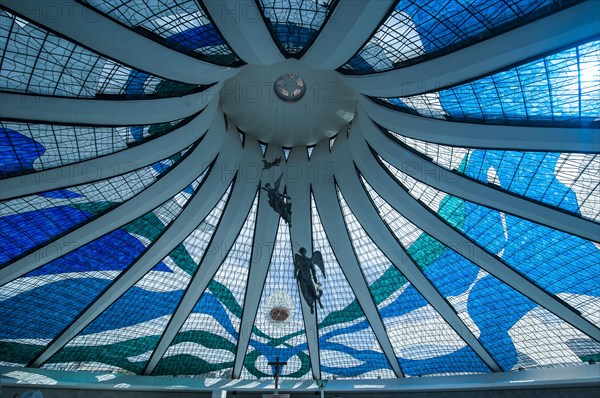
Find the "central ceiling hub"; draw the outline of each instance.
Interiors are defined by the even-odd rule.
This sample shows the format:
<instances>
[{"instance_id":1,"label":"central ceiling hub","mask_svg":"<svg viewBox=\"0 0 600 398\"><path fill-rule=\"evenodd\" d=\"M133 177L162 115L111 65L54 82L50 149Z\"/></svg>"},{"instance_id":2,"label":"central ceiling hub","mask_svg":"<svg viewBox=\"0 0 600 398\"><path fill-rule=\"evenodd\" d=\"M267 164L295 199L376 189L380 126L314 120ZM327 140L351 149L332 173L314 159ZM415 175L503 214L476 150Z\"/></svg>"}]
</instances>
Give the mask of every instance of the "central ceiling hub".
<instances>
[{"instance_id":1,"label":"central ceiling hub","mask_svg":"<svg viewBox=\"0 0 600 398\"><path fill-rule=\"evenodd\" d=\"M357 101L355 93L340 80L336 72L310 68L296 60L291 59L272 65L265 66L257 65L247 65L235 76L225 82L221 90L221 105L228 118L242 131L253 136L262 142L291 147L300 145L309 146L334 136L351 122L355 114Z\"/></svg>"}]
</instances>

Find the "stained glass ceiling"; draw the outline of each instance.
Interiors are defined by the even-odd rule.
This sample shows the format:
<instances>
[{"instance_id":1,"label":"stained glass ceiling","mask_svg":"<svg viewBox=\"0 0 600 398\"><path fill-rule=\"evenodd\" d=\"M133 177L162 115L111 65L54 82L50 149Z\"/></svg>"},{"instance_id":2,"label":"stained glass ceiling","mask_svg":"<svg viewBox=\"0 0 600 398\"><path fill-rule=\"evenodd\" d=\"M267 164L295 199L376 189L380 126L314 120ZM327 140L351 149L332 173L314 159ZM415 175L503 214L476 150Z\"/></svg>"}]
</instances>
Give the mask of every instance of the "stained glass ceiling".
<instances>
[{"instance_id":1,"label":"stained glass ceiling","mask_svg":"<svg viewBox=\"0 0 600 398\"><path fill-rule=\"evenodd\" d=\"M398 0L383 23L379 26L374 34L355 56L341 67L344 71L360 74L396 69L464 47L548 15L567 6L578 3L577 0L564 1L554 0L511 0L489 1L437 0L424 2L417 0Z\"/></svg>"},{"instance_id":2,"label":"stained glass ceiling","mask_svg":"<svg viewBox=\"0 0 600 398\"><path fill-rule=\"evenodd\" d=\"M297 57L307 50L318 34L320 30L334 8L335 4L338 0L260 0L259 3L270 30L283 53L287 56L292 56Z\"/></svg>"},{"instance_id":3,"label":"stained glass ceiling","mask_svg":"<svg viewBox=\"0 0 600 398\"><path fill-rule=\"evenodd\" d=\"M203 9L201 4L193 0L176 0L168 2L138 0L134 1L126 0L108 2L100 0L83 0L89 5L122 23L160 41L165 45L176 50L198 56L202 59L222 65L239 65L241 61L226 43Z\"/></svg>"},{"instance_id":4,"label":"stained glass ceiling","mask_svg":"<svg viewBox=\"0 0 600 398\"><path fill-rule=\"evenodd\" d=\"M461 121L485 123L511 123L529 125L560 125L587 126L598 123L600 111L600 41L592 41L569 49L468 83L462 84L439 91L415 96L396 98L387 98L382 100L407 111L427 117Z\"/></svg>"},{"instance_id":5,"label":"stained glass ceiling","mask_svg":"<svg viewBox=\"0 0 600 398\"><path fill-rule=\"evenodd\" d=\"M0 16L3 35L2 39L1 80L0 87L3 91L71 97L124 96L129 98L144 97L148 95L162 96L178 95L200 89L188 84L163 79L129 67L121 63L113 61L57 35L31 22L0 8Z\"/></svg>"},{"instance_id":6,"label":"stained glass ceiling","mask_svg":"<svg viewBox=\"0 0 600 398\"><path fill-rule=\"evenodd\" d=\"M333 40L327 24L360 24L338 44L336 75L352 74L354 79L388 77L415 63L427 63L492 38L519 47L511 35L519 28L571 13L590 19L598 2L498 0L423 2L409 0L391 1L385 18L368 18L334 0L263 0L250 4L257 17L224 1L221 9L209 1L75 0L68 6L105 16L105 38L93 36L94 20L76 17L66 25L14 0L0 4L0 93L10 106L0 116L0 362L2 366L179 377L269 379L275 374L274 361L285 362L280 374L285 379L369 379L482 374L554 367L581 367L600 360L600 138L600 32L565 27L571 40L541 54L527 46L513 66L475 71L469 78L410 96L403 89L385 98L370 98L349 80L335 80L357 93L356 114L347 126L317 143L284 148L241 130L217 105L231 94L219 91L224 79L247 67L277 68L270 47L292 68L317 41ZM302 104L330 104L337 87L311 84L309 72ZM49 102L44 116L11 111L33 99ZM256 96L244 88L236 100L277 101L270 86ZM298 103L281 104L286 110L279 115L252 114L251 118L276 118L282 129ZM516 128L531 139L524 150L503 138ZM146 47L128 49L117 33L139 36ZM389 114L409 116L412 125L380 122ZM310 65L331 63L331 53L310 54ZM75 123L64 120L77 109L88 109ZM419 133L434 120L440 135ZM240 37L239 28L254 24L252 37ZM181 117L181 107L191 101L198 108ZM563 142L578 141L580 150L564 150ZM196 65L202 76L190 79L189 65ZM467 59L447 68L467 68ZM236 54L252 54L256 65ZM106 109L119 117L111 125ZM368 109L378 109L377 123ZM107 56L106 39L114 50ZM114 55L128 53L126 62Z\"/></svg>"}]
</instances>

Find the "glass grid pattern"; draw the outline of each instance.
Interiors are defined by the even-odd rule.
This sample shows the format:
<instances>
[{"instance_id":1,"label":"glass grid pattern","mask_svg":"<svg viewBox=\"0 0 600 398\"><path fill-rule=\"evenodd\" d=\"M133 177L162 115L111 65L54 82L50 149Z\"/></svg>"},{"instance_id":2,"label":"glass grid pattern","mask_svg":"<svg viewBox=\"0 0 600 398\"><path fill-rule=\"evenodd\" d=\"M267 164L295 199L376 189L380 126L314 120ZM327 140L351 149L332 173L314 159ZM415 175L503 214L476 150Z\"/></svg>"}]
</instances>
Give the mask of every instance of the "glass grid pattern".
<instances>
[{"instance_id":1,"label":"glass grid pattern","mask_svg":"<svg viewBox=\"0 0 600 398\"><path fill-rule=\"evenodd\" d=\"M116 278L126 269L154 242L179 214L192 195L183 191L159 207L116 230L81 247L11 282L0 287L0 314L5 321L0 329L0 351L3 364L25 365L34 358ZM46 368L74 370L100 370L119 371L132 370L118 361L125 359L114 355L123 353L127 346L122 340L136 331L135 326L118 329L131 319L122 315L132 311L137 314L143 301L132 303L127 300L126 307L120 305L109 321L98 327L93 323L85 329L90 333L103 332L78 339L77 347L65 348L52 358ZM162 263L155 268L154 273L166 273L170 270ZM148 290L153 285L146 282L137 284ZM192 185L198 184L204 176L200 176ZM165 278L161 277L161 286L165 286ZM115 303L108 311L114 310Z\"/></svg>"},{"instance_id":2,"label":"glass grid pattern","mask_svg":"<svg viewBox=\"0 0 600 398\"><path fill-rule=\"evenodd\" d=\"M231 377L244 301L248 271L253 245L253 239L257 210L257 198L255 197L252 207L234 244L196 305L164 354L153 374L158 375L181 375L199 377ZM221 242L213 242L208 250L222 250Z\"/></svg>"},{"instance_id":3,"label":"glass grid pattern","mask_svg":"<svg viewBox=\"0 0 600 398\"><path fill-rule=\"evenodd\" d=\"M273 35L276 39L280 48L289 56L297 56L305 51L319 32L323 24L335 6L336 0L259 0L258 2L267 21L267 25Z\"/></svg>"},{"instance_id":4,"label":"glass grid pattern","mask_svg":"<svg viewBox=\"0 0 600 398\"><path fill-rule=\"evenodd\" d=\"M0 73L0 91L68 97L84 97L89 98L118 96L130 98L140 98L147 95L160 96L175 96L199 90L199 86L163 79L112 61L56 35L4 10L0 9Z\"/></svg>"},{"instance_id":5,"label":"glass grid pattern","mask_svg":"<svg viewBox=\"0 0 600 398\"><path fill-rule=\"evenodd\" d=\"M340 69L357 74L365 74L396 69L444 54L486 39L530 22L535 18L543 17L577 2L577 0L566 1L554 0L477 0L474 1L448 0L422 1L418 0L399 0L391 14L356 55Z\"/></svg>"},{"instance_id":6,"label":"glass grid pattern","mask_svg":"<svg viewBox=\"0 0 600 398\"><path fill-rule=\"evenodd\" d=\"M240 63L240 59L235 55L195 0L173 0L169 1L157 0L82 0L86 3L112 18L173 49L188 54L194 54L207 61L222 65L231 65Z\"/></svg>"},{"instance_id":7,"label":"glass grid pattern","mask_svg":"<svg viewBox=\"0 0 600 398\"><path fill-rule=\"evenodd\" d=\"M600 221L600 155L592 154L544 152L508 151L478 149L440 145L410 138L388 131L392 135L402 143L428 157L435 163L447 169L456 171L462 174L486 183L494 184L510 192L578 214L585 218L595 221Z\"/></svg>"},{"instance_id":8,"label":"glass grid pattern","mask_svg":"<svg viewBox=\"0 0 600 398\"><path fill-rule=\"evenodd\" d=\"M180 127L189 120L179 119L170 122L140 126L108 127L27 123L4 121L0 121L0 176L13 176L35 171L43 170L75 163L120 151L133 145L168 133Z\"/></svg>"},{"instance_id":9,"label":"glass grid pattern","mask_svg":"<svg viewBox=\"0 0 600 398\"><path fill-rule=\"evenodd\" d=\"M158 177L169 169L174 161L166 160L156 164L161 166L160 173L156 170L156 165L146 167L129 173L106 179L65 189L61 189L0 202L0 262L4 264L25 253L47 243L53 239L74 229L82 224L98 217L137 194L156 181Z\"/></svg>"},{"instance_id":10,"label":"glass grid pattern","mask_svg":"<svg viewBox=\"0 0 600 398\"><path fill-rule=\"evenodd\" d=\"M139 193L171 169L190 148L154 164L132 172L103 180L64 189L55 190L6 201L0 203L0 260L4 265L19 256L44 244L96 218Z\"/></svg>"},{"instance_id":11,"label":"glass grid pattern","mask_svg":"<svg viewBox=\"0 0 600 398\"><path fill-rule=\"evenodd\" d=\"M280 374L282 378L305 379L312 378L309 355L299 292L297 283L294 276L293 249L288 225L280 218L275 242L258 310L244 363L243 378L273 378L275 370L268 363L278 359L288 363L281 370ZM274 320L271 316L271 311L276 311L280 308L285 308L288 312L288 317L283 321Z\"/></svg>"},{"instance_id":12,"label":"glass grid pattern","mask_svg":"<svg viewBox=\"0 0 600 398\"><path fill-rule=\"evenodd\" d=\"M435 92L406 97L392 98L378 98L397 109L427 117L457 121L497 124L580 126L590 126L598 123L600 112L600 41L592 41L564 51L466 83Z\"/></svg>"},{"instance_id":13,"label":"glass grid pattern","mask_svg":"<svg viewBox=\"0 0 600 398\"><path fill-rule=\"evenodd\" d=\"M566 343L571 339L581 337L571 326L559 319L494 277L490 275L468 260L469 249L456 245L459 251L453 250L424 232L406 219L379 196L363 178L363 183L383 219L404 247L411 259L416 263L442 296L447 300L471 331L480 341L505 371L517 368L543 367L549 364L556 366L578 364L580 361ZM512 340L512 336L518 336L518 342ZM530 358L525 363L522 358Z\"/></svg>"},{"instance_id":14,"label":"glass grid pattern","mask_svg":"<svg viewBox=\"0 0 600 398\"><path fill-rule=\"evenodd\" d=\"M585 318L598 325L600 324L600 288L597 282L597 277L600 273L600 247L590 241L556 230L452 196L415 180L401 171L384 162L387 168L408 191L411 195L437 214L440 218L483 248L489 253L498 257L506 264L549 293L557 296L581 312Z\"/></svg>"},{"instance_id":15,"label":"glass grid pattern","mask_svg":"<svg viewBox=\"0 0 600 398\"><path fill-rule=\"evenodd\" d=\"M169 266L163 260L150 271L44 365L45 368L64 370L104 369L121 373L140 373L164 330L190 279L189 275ZM180 213L193 195L193 191L206 176L205 172L184 189L167 202L144 217L123 227L124 230L147 247L156 241L164 231Z\"/></svg>"},{"instance_id":16,"label":"glass grid pattern","mask_svg":"<svg viewBox=\"0 0 600 398\"><path fill-rule=\"evenodd\" d=\"M374 300L377 306L395 351L406 376L437 375L451 375L473 373L487 373L490 369L465 342L407 280L373 242L349 208L341 192L338 189L338 197L353 248Z\"/></svg>"},{"instance_id":17,"label":"glass grid pattern","mask_svg":"<svg viewBox=\"0 0 600 398\"><path fill-rule=\"evenodd\" d=\"M312 233L313 249L321 252L324 261L327 279L320 278L324 292L321 298L324 309L317 308L321 370L323 377L332 378L394 378L395 376L388 361L379 344L335 256L331 244L336 245L335 241L329 241L324 230L314 199L311 194Z\"/></svg>"}]
</instances>

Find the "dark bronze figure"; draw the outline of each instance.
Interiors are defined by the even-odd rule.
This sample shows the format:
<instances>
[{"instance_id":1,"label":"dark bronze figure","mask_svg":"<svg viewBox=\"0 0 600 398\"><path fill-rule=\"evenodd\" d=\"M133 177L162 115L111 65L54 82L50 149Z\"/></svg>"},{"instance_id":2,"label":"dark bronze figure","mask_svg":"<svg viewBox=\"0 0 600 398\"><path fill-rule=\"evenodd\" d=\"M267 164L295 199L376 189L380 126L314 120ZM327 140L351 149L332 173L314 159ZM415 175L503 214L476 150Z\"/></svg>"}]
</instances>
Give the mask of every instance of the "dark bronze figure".
<instances>
[{"instance_id":1,"label":"dark bronze figure","mask_svg":"<svg viewBox=\"0 0 600 398\"><path fill-rule=\"evenodd\" d=\"M288 195L279 192L279 188L283 174L275 182L274 187L271 187L270 183L266 183L264 187L258 186L263 190L267 191L268 195L268 202L271 208L280 215L287 224L291 227L291 205L292 207L291 199Z\"/></svg>"},{"instance_id":2,"label":"dark bronze figure","mask_svg":"<svg viewBox=\"0 0 600 398\"><path fill-rule=\"evenodd\" d=\"M299 253L295 254L294 263L294 276L298 281L303 297L311 309L311 313L314 313L315 302L318 302L321 308L323 308L323 306L320 299L323 293L322 286L318 281L316 272L315 265L319 267L324 279L326 279L324 262L320 251L314 251L311 257L307 257L305 248L301 246Z\"/></svg>"},{"instance_id":3,"label":"dark bronze figure","mask_svg":"<svg viewBox=\"0 0 600 398\"><path fill-rule=\"evenodd\" d=\"M266 170L271 168L272 167L277 166L282 162L283 158L280 156L278 156L272 161L271 162L263 159L262 161L263 163L263 170Z\"/></svg>"}]
</instances>

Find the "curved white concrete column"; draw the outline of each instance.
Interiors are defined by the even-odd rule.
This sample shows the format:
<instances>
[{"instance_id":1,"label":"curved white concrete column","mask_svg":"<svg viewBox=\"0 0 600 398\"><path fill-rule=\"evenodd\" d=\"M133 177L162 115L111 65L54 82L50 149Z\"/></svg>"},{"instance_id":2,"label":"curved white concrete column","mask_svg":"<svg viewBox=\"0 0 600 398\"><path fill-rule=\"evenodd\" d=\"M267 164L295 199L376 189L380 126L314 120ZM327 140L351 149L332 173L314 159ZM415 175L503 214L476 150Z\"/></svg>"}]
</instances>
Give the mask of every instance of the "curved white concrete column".
<instances>
[{"instance_id":1,"label":"curved white concrete column","mask_svg":"<svg viewBox=\"0 0 600 398\"><path fill-rule=\"evenodd\" d=\"M223 114L218 109L218 100L213 100L209 106L200 114L183 126L163 136L152 139L145 143L107 155L76 163L28 174L8 178L0 181L0 200L5 200L13 198L67 187L96 181L128 172L133 168L138 169L161 160L186 148L204 136L215 117L223 118Z\"/></svg>"},{"instance_id":2,"label":"curved white concrete column","mask_svg":"<svg viewBox=\"0 0 600 398\"><path fill-rule=\"evenodd\" d=\"M510 125L498 125L454 122L411 115L380 105L363 96L359 98L359 109L363 108L374 122L389 130L397 132L407 137L444 145L490 149L529 151L568 152L600 152L600 136L597 129L591 128L514 126Z\"/></svg>"},{"instance_id":3,"label":"curved white concrete column","mask_svg":"<svg viewBox=\"0 0 600 398\"><path fill-rule=\"evenodd\" d=\"M532 300L594 339L600 340L600 329L582 316L572 308L545 291L505 264L494 256L443 221L435 214L416 200L392 177L388 174L371 154L364 154L359 157L353 157L360 172L382 198L409 220L420 227L426 233L448 246L455 245L468 249L471 254L469 260L525 296Z\"/></svg>"},{"instance_id":4,"label":"curved white concrete column","mask_svg":"<svg viewBox=\"0 0 600 398\"><path fill-rule=\"evenodd\" d=\"M0 97L0 116L5 119L13 119L31 122L51 122L71 124L114 126L142 125L168 122L193 115L207 106L215 97L219 98L220 83L208 88L203 91L178 97L158 98L131 100L119 100L57 97L1 92Z\"/></svg>"},{"instance_id":5,"label":"curved white concrete column","mask_svg":"<svg viewBox=\"0 0 600 398\"><path fill-rule=\"evenodd\" d=\"M224 177L217 171L210 172L196 193L179 215L157 240L118 278L83 312L56 338L46 348L30 365L34 367L40 367L98 316L120 297L168 254L194 230L210 212L223 195L231 181ZM230 151L226 150L219 155L217 163L222 162L230 156L234 155L236 147L229 145ZM180 169L179 165L175 170Z\"/></svg>"},{"instance_id":6,"label":"curved white concrete column","mask_svg":"<svg viewBox=\"0 0 600 398\"><path fill-rule=\"evenodd\" d=\"M494 372L500 372L502 369L465 324L446 300L441 295L416 264L412 260L381 218L364 189L356 173L355 166L349 155L354 151L348 147L353 145L343 137L341 138L347 142L340 142L340 147L346 148L338 153L337 157L340 163L339 172L335 174L341 190L346 193L344 197L352 211L367 233L377 244L380 249L398 269L413 285L452 328ZM413 198L413 202L417 203Z\"/></svg>"},{"instance_id":7,"label":"curved white concrete column","mask_svg":"<svg viewBox=\"0 0 600 398\"><path fill-rule=\"evenodd\" d=\"M292 249L295 255L302 246L308 253L312 253L312 235L310 189L310 180L305 168L308 163L308 157L304 146L298 146L293 149L286 163L288 168L284 176L288 194L293 200L292 223L293 227L290 229ZM317 312L312 313L300 290L300 285L296 283L300 300L313 378L317 380L321 380L319 336ZM321 144L314 148L313 156L323 152L323 145Z\"/></svg>"},{"instance_id":8,"label":"curved white concrete column","mask_svg":"<svg viewBox=\"0 0 600 398\"><path fill-rule=\"evenodd\" d=\"M237 73L236 69L207 63L164 46L112 20L101 13L91 9L74 0L62 0L58 2L49 2L45 0L4 0L3 5L13 12L21 15L49 29L73 40L101 54L124 63L130 66L160 77L191 84L205 84L212 83L226 79ZM170 62L163 62L166 58Z\"/></svg>"},{"instance_id":9,"label":"curved white concrete column","mask_svg":"<svg viewBox=\"0 0 600 398\"><path fill-rule=\"evenodd\" d=\"M353 0L344 0L338 2L330 17L313 43L300 60L305 64L318 69L335 69L342 65L354 56L370 38L383 22L389 10L394 4L395 0L379 0L375 1Z\"/></svg>"},{"instance_id":10,"label":"curved white concrete column","mask_svg":"<svg viewBox=\"0 0 600 398\"><path fill-rule=\"evenodd\" d=\"M204 3L209 14L227 42L239 57L249 64L268 65L285 60L275 43L265 23L262 13L255 0L205 0Z\"/></svg>"},{"instance_id":11,"label":"curved white concrete column","mask_svg":"<svg viewBox=\"0 0 600 398\"><path fill-rule=\"evenodd\" d=\"M7 283L35 269L84 245L145 214L169 199L184 188L202 173L203 169L216 157L223 144L223 137L224 121L220 118L220 123L202 141L180 164L166 174L158 181L127 201L107 213L67 234L39 248L35 251L13 262L0 270L0 278L1 284ZM211 192L216 190L223 182L223 177L218 173L213 176L208 176L202 185L201 190L209 197ZM62 250L47 250L48 247L58 247ZM226 151L221 153L221 160L225 155Z\"/></svg>"},{"instance_id":12,"label":"curved white concrete column","mask_svg":"<svg viewBox=\"0 0 600 398\"><path fill-rule=\"evenodd\" d=\"M279 220L279 215L271 209L268 203L268 195L264 190L260 190L257 215L252 254L240 327L232 376L235 380L240 378L248 347L268 272L274 246L277 236L277 231ZM267 159L283 156L282 148L275 145L269 145L266 154ZM256 159L260 159L262 155L259 145L255 139L245 144L246 150L253 150L256 154ZM283 169L283 165L273 167L275 173ZM269 181L262 179L258 183L262 186Z\"/></svg>"},{"instance_id":13,"label":"curved white concrete column","mask_svg":"<svg viewBox=\"0 0 600 398\"><path fill-rule=\"evenodd\" d=\"M354 126L357 130L361 131L369 145L383 158L392 165L418 180L437 189L473 202L530 220L543 225L594 241L600 241L600 225L592 221L523 198L502 190L496 189L448 170L415 154L395 142L370 121L363 112L356 118ZM359 134L351 136L366 154L370 152L369 148L360 138Z\"/></svg>"},{"instance_id":14,"label":"curved white concrete column","mask_svg":"<svg viewBox=\"0 0 600 398\"><path fill-rule=\"evenodd\" d=\"M241 229L250 209L255 191L249 190L247 184L240 183L238 178L230 195L229 202L219 224L212 238L211 244L219 244L219 250L207 250L177 309L171 318L169 324L161 336L160 342L154 351L144 370L144 374L148 375L152 373L202 295L235 242L237 235Z\"/></svg>"},{"instance_id":15,"label":"curved white concrete column","mask_svg":"<svg viewBox=\"0 0 600 398\"><path fill-rule=\"evenodd\" d=\"M400 365L386 331L385 327L362 272L347 230L337 196L334 183L319 182L313 186L315 201L324 230L329 240L337 243L331 247L339 263L343 265L343 272L374 334L392 369L397 377L404 377ZM350 195L354 194L353 190Z\"/></svg>"}]
</instances>

